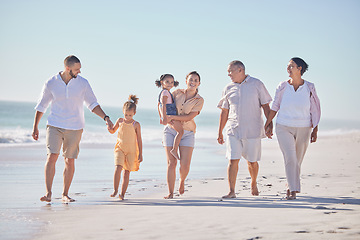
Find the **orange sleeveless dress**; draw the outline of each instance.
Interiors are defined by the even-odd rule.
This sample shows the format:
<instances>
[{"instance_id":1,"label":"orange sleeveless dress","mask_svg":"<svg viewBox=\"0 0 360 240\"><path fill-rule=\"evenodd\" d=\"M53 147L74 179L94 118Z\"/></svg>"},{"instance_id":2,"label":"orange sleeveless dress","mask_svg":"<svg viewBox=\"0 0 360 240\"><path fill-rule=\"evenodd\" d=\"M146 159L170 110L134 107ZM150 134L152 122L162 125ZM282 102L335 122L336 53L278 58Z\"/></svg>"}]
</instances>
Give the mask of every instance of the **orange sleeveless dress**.
<instances>
[{"instance_id":1,"label":"orange sleeveless dress","mask_svg":"<svg viewBox=\"0 0 360 240\"><path fill-rule=\"evenodd\" d=\"M125 170L134 171L138 171L140 164L138 160L139 153L137 141L137 136L135 130L135 121L131 123L127 123L123 120L119 125L117 141L114 152L114 159L115 165L121 165Z\"/></svg>"}]
</instances>

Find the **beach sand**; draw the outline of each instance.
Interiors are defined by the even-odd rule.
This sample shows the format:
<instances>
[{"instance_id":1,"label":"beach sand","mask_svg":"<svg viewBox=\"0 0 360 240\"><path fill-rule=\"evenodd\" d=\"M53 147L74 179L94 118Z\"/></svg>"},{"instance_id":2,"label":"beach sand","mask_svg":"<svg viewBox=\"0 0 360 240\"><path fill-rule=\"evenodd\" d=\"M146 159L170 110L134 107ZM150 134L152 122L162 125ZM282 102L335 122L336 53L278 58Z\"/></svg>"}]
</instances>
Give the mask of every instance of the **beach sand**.
<instances>
[{"instance_id":1,"label":"beach sand","mask_svg":"<svg viewBox=\"0 0 360 240\"><path fill-rule=\"evenodd\" d=\"M186 192L181 196L177 195L171 200L162 199L168 193L165 179L132 180L125 201L108 197L112 190L112 172L113 166L109 164L110 175L105 183L99 183L101 176L97 180L95 172L93 181L87 181L80 173L76 173L70 192L78 201L70 204L62 204L59 198L54 198L52 204L38 202L32 203L32 208L37 210L31 213L32 219L37 223L32 229L36 231L27 236L34 239L188 239L360 239L360 133L344 135L319 137L318 142L309 146L302 167L302 191L296 200L290 201L284 199L286 187L283 159L276 140L264 140L258 180L260 196L250 196L250 180L245 161L241 161L236 188L237 199L224 200L220 197L228 192L226 173L227 161L223 159L223 150L211 155L207 161L219 161L220 170L210 177L190 178L186 183ZM55 185L57 192L61 191L61 171ZM44 185L35 187L36 194L43 191ZM85 147L81 151L86 156L91 150ZM101 145L98 150L90 153L101 155ZM210 150L204 147L195 151L203 152ZM17 153L27 151L27 148L17 149ZM42 174L43 168L36 170ZM203 155L198 153L197 158Z\"/></svg>"}]
</instances>

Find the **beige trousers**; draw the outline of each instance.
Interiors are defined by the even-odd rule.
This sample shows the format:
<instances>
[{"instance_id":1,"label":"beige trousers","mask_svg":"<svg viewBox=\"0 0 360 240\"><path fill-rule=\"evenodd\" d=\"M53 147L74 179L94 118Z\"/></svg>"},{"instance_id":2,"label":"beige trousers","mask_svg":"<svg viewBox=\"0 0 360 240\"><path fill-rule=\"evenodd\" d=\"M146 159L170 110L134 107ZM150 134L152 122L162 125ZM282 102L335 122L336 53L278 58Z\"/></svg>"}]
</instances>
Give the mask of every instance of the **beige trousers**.
<instances>
[{"instance_id":1,"label":"beige trousers","mask_svg":"<svg viewBox=\"0 0 360 240\"><path fill-rule=\"evenodd\" d=\"M290 127L278 124L276 126L276 132L279 145L284 157L285 168L288 185L290 191L300 192L301 187L300 184L300 175L301 165L308 146L310 141L310 137L312 128L310 127Z\"/></svg>"}]
</instances>

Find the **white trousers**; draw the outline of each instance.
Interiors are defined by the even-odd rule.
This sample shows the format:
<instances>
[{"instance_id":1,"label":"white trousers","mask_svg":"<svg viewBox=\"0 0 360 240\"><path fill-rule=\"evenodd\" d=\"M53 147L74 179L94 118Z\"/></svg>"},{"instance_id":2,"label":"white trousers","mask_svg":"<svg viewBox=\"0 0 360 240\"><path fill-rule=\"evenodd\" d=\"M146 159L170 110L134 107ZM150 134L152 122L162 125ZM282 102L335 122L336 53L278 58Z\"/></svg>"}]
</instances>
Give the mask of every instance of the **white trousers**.
<instances>
[{"instance_id":1,"label":"white trousers","mask_svg":"<svg viewBox=\"0 0 360 240\"><path fill-rule=\"evenodd\" d=\"M293 192L293 191L300 192L301 187L300 184L300 175L301 165L308 146L310 141L310 137L312 128L310 127L290 127L278 124L276 126L276 132L279 145L284 157L285 168L288 185L290 191Z\"/></svg>"}]
</instances>

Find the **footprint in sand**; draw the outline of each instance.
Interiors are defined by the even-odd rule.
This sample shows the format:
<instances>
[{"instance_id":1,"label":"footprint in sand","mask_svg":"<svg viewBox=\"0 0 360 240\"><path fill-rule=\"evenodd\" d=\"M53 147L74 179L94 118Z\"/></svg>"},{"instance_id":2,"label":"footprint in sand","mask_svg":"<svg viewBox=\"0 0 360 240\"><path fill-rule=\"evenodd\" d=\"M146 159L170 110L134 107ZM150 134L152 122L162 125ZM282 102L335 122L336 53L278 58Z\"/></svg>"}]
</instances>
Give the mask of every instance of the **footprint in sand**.
<instances>
[{"instance_id":1,"label":"footprint in sand","mask_svg":"<svg viewBox=\"0 0 360 240\"><path fill-rule=\"evenodd\" d=\"M334 211L332 212L324 212L324 214L333 214L338 212Z\"/></svg>"},{"instance_id":2,"label":"footprint in sand","mask_svg":"<svg viewBox=\"0 0 360 240\"><path fill-rule=\"evenodd\" d=\"M315 209L329 209L329 208L322 206L316 206Z\"/></svg>"},{"instance_id":3,"label":"footprint in sand","mask_svg":"<svg viewBox=\"0 0 360 240\"><path fill-rule=\"evenodd\" d=\"M338 227L338 229L347 230L351 229L352 228L346 227Z\"/></svg>"}]
</instances>

